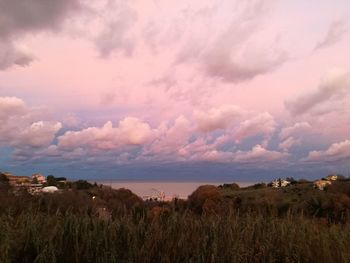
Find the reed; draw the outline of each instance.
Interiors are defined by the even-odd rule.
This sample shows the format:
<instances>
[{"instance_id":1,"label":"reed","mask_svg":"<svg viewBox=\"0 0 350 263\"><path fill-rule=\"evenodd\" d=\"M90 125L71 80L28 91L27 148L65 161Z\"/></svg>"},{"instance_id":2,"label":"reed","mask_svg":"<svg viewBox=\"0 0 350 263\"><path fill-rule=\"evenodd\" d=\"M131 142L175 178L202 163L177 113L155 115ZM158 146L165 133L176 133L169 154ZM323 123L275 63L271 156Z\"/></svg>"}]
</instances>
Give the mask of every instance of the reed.
<instances>
[{"instance_id":1,"label":"reed","mask_svg":"<svg viewBox=\"0 0 350 263\"><path fill-rule=\"evenodd\" d=\"M136 220L132 211L109 220L104 220L85 214L74 214L70 212L63 214L49 214L38 211L27 211L23 212L15 218L9 214L0 216L0 262L349 262L350 256L350 226L335 224L328 226L317 219L312 219L301 216L290 216L280 217L246 213L241 215L232 211L224 216L201 214L195 214L190 211L178 212L172 211L154 218L143 215Z\"/></svg>"}]
</instances>

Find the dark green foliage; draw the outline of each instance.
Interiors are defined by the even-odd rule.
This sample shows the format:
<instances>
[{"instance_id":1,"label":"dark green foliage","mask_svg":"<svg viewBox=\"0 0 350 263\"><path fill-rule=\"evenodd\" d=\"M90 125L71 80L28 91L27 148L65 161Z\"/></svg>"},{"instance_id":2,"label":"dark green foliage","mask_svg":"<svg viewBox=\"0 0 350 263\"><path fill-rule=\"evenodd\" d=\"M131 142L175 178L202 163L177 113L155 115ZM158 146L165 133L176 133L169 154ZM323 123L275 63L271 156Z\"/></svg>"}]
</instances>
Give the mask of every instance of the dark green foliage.
<instances>
[{"instance_id":1,"label":"dark green foliage","mask_svg":"<svg viewBox=\"0 0 350 263\"><path fill-rule=\"evenodd\" d=\"M9 188L10 184L9 186L9 181L8 177L4 174L0 172L0 189L5 189Z\"/></svg>"},{"instance_id":2,"label":"dark green foliage","mask_svg":"<svg viewBox=\"0 0 350 263\"><path fill-rule=\"evenodd\" d=\"M62 182L67 180L67 178L65 177L55 177L55 180L59 182Z\"/></svg>"},{"instance_id":3,"label":"dark green foliage","mask_svg":"<svg viewBox=\"0 0 350 263\"><path fill-rule=\"evenodd\" d=\"M258 189L265 188L268 186L264 183L258 183L253 185L254 189Z\"/></svg>"},{"instance_id":4,"label":"dark green foliage","mask_svg":"<svg viewBox=\"0 0 350 263\"><path fill-rule=\"evenodd\" d=\"M9 180L8 177L3 173L0 172L0 182L7 182L8 184Z\"/></svg>"},{"instance_id":5,"label":"dark green foliage","mask_svg":"<svg viewBox=\"0 0 350 263\"><path fill-rule=\"evenodd\" d=\"M309 180L301 178L302 179L300 179L296 182L299 184L307 184L311 183Z\"/></svg>"},{"instance_id":6,"label":"dark green foliage","mask_svg":"<svg viewBox=\"0 0 350 263\"><path fill-rule=\"evenodd\" d=\"M79 190L88 189L90 189L94 186L85 180L79 180L74 182L73 181L72 187Z\"/></svg>"},{"instance_id":7,"label":"dark green foliage","mask_svg":"<svg viewBox=\"0 0 350 263\"><path fill-rule=\"evenodd\" d=\"M291 185L297 184L299 182L297 181L292 177L288 177L287 176L286 181L289 181Z\"/></svg>"},{"instance_id":8,"label":"dark green foliage","mask_svg":"<svg viewBox=\"0 0 350 263\"><path fill-rule=\"evenodd\" d=\"M47 181L47 185L50 186L57 186L57 182L54 176L50 175L48 175L46 179Z\"/></svg>"},{"instance_id":9,"label":"dark green foliage","mask_svg":"<svg viewBox=\"0 0 350 263\"><path fill-rule=\"evenodd\" d=\"M231 184L226 184L220 185L217 187L224 189L235 190L239 190L240 188L238 184L236 183L229 183Z\"/></svg>"}]
</instances>

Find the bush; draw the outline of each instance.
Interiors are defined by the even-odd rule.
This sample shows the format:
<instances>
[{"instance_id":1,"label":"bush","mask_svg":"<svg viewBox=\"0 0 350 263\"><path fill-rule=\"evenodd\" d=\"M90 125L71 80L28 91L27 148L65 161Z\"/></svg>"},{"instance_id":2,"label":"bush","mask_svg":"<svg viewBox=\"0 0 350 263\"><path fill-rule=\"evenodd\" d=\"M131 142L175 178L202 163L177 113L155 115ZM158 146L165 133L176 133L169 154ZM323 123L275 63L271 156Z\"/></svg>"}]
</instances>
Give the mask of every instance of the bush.
<instances>
[{"instance_id":1,"label":"bush","mask_svg":"<svg viewBox=\"0 0 350 263\"><path fill-rule=\"evenodd\" d=\"M200 213L203 212L203 206L207 200L211 200L210 204L213 206L213 203L216 204L221 200L221 195L217 187L212 185L202 185L204 186L200 186L188 197L188 201L191 208Z\"/></svg>"},{"instance_id":2,"label":"bush","mask_svg":"<svg viewBox=\"0 0 350 263\"><path fill-rule=\"evenodd\" d=\"M258 184L254 184L253 187L255 189L260 189L268 187L267 186L267 184L265 183L256 183Z\"/></svg>"},{"instance_id":3,"label":"bush","mask_svg":"<svg viewBox=\"0 0 350 263\"><path fill-rule=\"evenodd\" d=\"M85 180L79 180L74 182L73 181L72 187L78 190L83 190L90 189L94 186Z\"/></svg>"},{"instance_id":4,"label":"bush","mask_svg":"<svg viewBox=\"0 0 350 263\"><path fill-rule=\"evenodd\" d=\"M301 178L301 179L298 180L298 184L304 184L311 183L309 180Z\"/></svg>"},{"instance_id":5,"label":"bush","mask_svg":"<svg viewBox=\"0 0 350 263\"><path fill-rule=\"evenodd\" d=\"M4 174L2 173L0 173L0 188L6 188L6 189L10 186L8 177Z\"/></svg>"},{"instance_id":6,"label":"bush","mask_svg":"<svg viewBox=\"0 0 350 263\"><path fill-rule=\"evenodd\" d=\"M240 188L238 184L236 183L233 183L229 184L224 184L219 186L219 188L224 189L235 190L239 190Z\"/></svg>"},{"instance_id":7,"label":"bush","mask_svg":"<svg viewBox=\"0 0 350 263\"><path fill-rule=\"evenodd\" d=\"M57 182L54 176L50 175L48 175L46 179L47 181L47 185L50 186L57 186Z\"/></svg>"}]
</instances>

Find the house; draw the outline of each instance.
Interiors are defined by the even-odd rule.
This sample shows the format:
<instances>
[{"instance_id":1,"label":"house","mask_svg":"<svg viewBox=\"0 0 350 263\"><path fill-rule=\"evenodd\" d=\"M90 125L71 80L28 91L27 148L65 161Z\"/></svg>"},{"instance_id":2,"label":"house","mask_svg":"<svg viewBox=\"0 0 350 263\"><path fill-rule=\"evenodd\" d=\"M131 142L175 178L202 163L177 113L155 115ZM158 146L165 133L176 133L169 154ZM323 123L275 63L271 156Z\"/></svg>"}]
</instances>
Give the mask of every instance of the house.
<instances>
[{"instance_id":1,"label":"house","mask_svg":"<svg viewBox=\"0 0 350 263\"><path fill-rule=\"evenodd\" d=\"M278 178L280 179L276 179L271 182L271 184L273 188L285 187L291 184L290 183L290 182L286 180L282 179Z\"/></svg>"},{"instance_id":2,"label":"house","mask_svg":"<svg viewBox=\"0 0 350 263\"><path fill-rule=\"evenodd\" d=\"M333 174L329 175L326 177L326 180L330 181L334 181L338 179L338 176Z\"/></svg>"},{"instance_id":3,"label":"house","mask_svg":"<svg viewBox=\"0 0 350 263\"><path fill-rule=\"evenodd\" d=\"M42 184L46 183L46 178L45 176L38 173L36 173L32 175L32 181L36 181L35 180L40 184Z\"/></svg>"},{"instance_id":4,"label":"house","mask_svg":"<svg viewBox=\"0 0 350 263\"><path fill-rule=\"evenodd\" d=\"M321 190L324 190L326 186L330 185L333 183L329 180L326 180L322 179L320 180L316 180L314 183L314 188Z\"/></svg>"},{"instance_id":5,"label":"house","mask_svg":"<svg viewBox=\"0 0 350 263\"><path fill-rule=\"evenodd\" d=\"M9 180L10 185L15 186L28 186L30 185L32 180L31 179L29 176L16 176L8 174L5 174Z\"/></svg>"},{"instance_id":6,"label":"house","mask_svg":"<svg viewBox=\"0 0 350 263\"><path fill-rule=\"evenodd\" d=\"M333 174L330 174L332 175L329 175L325 178L320 179L322 180L316 180L314 183L314 188L321 190L324 190L325 187L332 184L332 181L336 181L338 178L338 176Z\"/></svg>"}]
</instances>

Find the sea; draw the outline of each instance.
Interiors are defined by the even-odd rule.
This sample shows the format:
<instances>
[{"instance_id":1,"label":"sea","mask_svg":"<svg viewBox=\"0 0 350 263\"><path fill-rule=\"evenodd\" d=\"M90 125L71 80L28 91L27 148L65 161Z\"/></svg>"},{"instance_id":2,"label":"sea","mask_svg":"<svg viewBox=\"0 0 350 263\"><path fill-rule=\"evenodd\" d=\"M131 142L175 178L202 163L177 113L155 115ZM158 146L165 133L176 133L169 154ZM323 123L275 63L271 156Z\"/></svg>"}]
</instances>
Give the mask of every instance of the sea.
<instances>
[{"instance_id":1,"label":"sea","mask_svg":"<svg viewBox=\"0 0 350 263\"><path fill-rule=\"evenodd\" d=\"M132 181L106 180L104 181L99 181L96 183L109 186L115 189L124 188L128 189L144 199L151 197L157 196L160 192L164 192L166 199L170 199L175 197L183 199L187 199L187 197L201 185L213 185L217 186L226 183L233 183L231 182L215 182L197 181L193 182L165 181ZM256 182L235 182L241 187L245 187L253 184Z\"/></svg>"}]
</instances>

